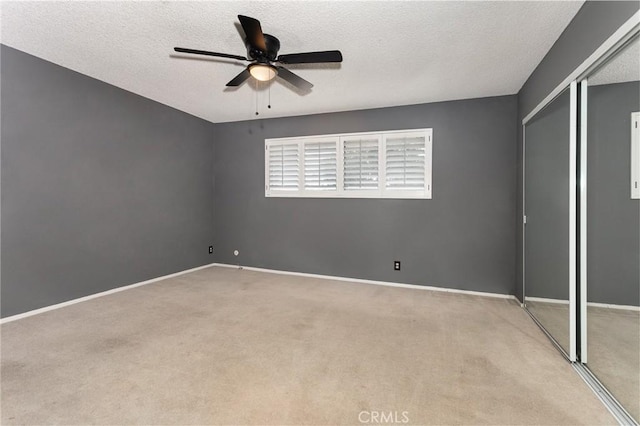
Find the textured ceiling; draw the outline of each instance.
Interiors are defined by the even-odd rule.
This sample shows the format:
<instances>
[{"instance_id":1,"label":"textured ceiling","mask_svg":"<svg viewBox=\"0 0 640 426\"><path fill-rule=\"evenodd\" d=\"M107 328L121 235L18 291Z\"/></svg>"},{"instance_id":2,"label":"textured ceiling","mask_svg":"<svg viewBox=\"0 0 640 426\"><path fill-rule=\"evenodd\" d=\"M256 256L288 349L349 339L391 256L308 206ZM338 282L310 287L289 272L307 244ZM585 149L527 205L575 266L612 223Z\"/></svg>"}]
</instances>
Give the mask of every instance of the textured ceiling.
<instances>
[{"instance_id":1,"label":"textured ceiling","mask_svg":"<svg viewBox=\"0 0 640 426\"><path fill-rule=\"evenodd\" d=\"M598 68L594 74L588 77L588 84L592 86L618 83L634 81L640 81L640 39L636 37L634 41L627 46L599 68Z\"/></svg>"},{"instance_id":2,"label":"textured ceiling","mask_svg":"<svg viewBox=\"0 0 640 426\"><path fill-rule=\"evenodd\" d=\"M262 118L411 104L516 93L584 2L291 2L10 2L2 1L2 43L213 122L237 121L255 118L256 103ZM175 46L245 55L245 50L236 22L239 13L260 19L263 31L280 38L282 54L319 50L341 49L345 62L336 66L289 66L292 70L315 85L310 93L301 95L279 81L272 82L270 93L272 108L266 109L269 91L250 82L234 90L225 89L226 83L243 69L238 62L173 54Z\"/></svg>"}]
</instances>

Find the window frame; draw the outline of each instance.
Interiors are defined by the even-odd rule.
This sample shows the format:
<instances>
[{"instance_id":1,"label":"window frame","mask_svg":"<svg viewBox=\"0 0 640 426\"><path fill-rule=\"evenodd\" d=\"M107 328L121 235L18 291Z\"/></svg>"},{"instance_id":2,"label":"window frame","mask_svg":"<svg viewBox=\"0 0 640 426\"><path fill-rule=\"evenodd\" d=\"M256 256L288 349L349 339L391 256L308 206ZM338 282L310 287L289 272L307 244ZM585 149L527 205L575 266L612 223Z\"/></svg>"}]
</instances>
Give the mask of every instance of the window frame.
<instances>
[{"instance_id":1,"label":"window frame","mask_svg":"<svg viewBox=\"0 0 640 426\"><path fill-rule=\"evenodd\" d=\"M270 198L349 198L394 199L432 199L432 172L433 128L424 128L416 129L370 132L362 132L295 137L275 138L265 139L264 171L265 181L265 197ZM396 136L401 134L407 137L424 137L425 143L425 185L423 189L413 190L386 188L386 141L388 136ZM378 189L344 190L344 141L362 137L374 137L378 139ZM336 190L306 190L304 186L304 143L334 142L336 146ZM269 189L269 158L268 151L271 145L289 144L298 144L298 161L299 179L298 190Z\"/></svg>"}]
</instances>

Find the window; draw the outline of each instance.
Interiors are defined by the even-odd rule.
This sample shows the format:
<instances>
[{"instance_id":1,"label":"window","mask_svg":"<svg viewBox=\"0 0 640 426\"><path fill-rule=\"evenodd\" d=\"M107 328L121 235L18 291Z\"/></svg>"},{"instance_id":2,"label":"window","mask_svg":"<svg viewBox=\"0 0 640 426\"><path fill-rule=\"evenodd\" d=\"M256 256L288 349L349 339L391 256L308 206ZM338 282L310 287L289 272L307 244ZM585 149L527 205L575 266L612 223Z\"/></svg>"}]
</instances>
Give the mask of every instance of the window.
<instances>
[{"instance_id":1,"label":"window","mask_svg":"<svg viewBox=\"0 0 640 426\"><path fill-rule=\"evenodd\" d=\"M314 191L335 191L337 188L337 149L334 141L315 141L303 143L304 157L304 189Z\"/></svg>"},{"instance_id":2,"label":"window","mask_svg":"<svg viewBox=\"0 0 640 426\"><path fill-rule=\"evenodd\" d=\"M362 133L294 138L270 139L265 140L265 196L270 197L383 198L431 198L432 129L419 130Z\"/></svg>"},{"instance_id":3,"label":"window","mask_svg":"<svg viewBox=\"0 0 640 426\"><path fill-rule=\"evenodd\" d=\"M430 157L427 157L427 139L424 134L416 132L412 133L402 133L386 135L384 143L386 159L385 166L385 187L387 191L397 191L410 193L414 191L430 190L430 183L428 183L427 170L431 168Z\"/></svg>"},{"instance_id":4,"label":"window","mask_svg":"<svg viewBox=\"0 0 640 426\"><path fill-rule=\"evenodd\" d=\"M269 175L267 176L268 186L274 190L296 191L299 187L299 168L298 145L289 143L287 144L274 145L268 152Z\"/></svg>"},{"instance_id":5,"label":"window","mask_svg":"<svg viewBox=\"0 0 640 426\"><path fill-rule=\"evenodd\" d=\"M379 155L380 137L377 135L363 135L359 136L343 137L342 139L344 190L348 192L360 190L378 190L380 173L379 168Z\"/></svg>"}]
</instances>

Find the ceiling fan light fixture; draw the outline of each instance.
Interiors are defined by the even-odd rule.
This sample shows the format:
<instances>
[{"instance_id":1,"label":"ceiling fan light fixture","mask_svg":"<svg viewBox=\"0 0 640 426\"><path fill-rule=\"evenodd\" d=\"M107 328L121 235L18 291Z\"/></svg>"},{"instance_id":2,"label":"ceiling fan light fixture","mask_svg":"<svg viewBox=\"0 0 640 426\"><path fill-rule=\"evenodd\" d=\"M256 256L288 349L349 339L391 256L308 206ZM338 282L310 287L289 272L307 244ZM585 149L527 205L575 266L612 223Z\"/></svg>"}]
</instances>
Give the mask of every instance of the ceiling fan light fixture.
<instances>
[{"instance_id":1,"label":"ceiling fan light fixture","mask_svg":"<svg viewBox=\"0 0 640 426\"><path fill-rule=\"evenodd\" d=\"M249 67L249 71L251 75L257 80L262 81L268 81L273 79L277 74L277 70L274 66L267 64L250 64Z\"/></svg>"},{"instance_id":2,"label":"ceiling fan light fixture","mask_svg":"<svg viewBox=\"0 0 640 426\"><path fill-rule=\"evenodd\" d=\"M242 15L237 15L246 37L244 41L247 49L248 57L224 53L177 47L173 47L176 52L225 58L251 62L246 68L225 85L229 87L238 87L252 77L257 81L267 82L272 80L277 76L294 87L303 91L308 91L313 87L311 83L281 65L290 64L327 63L342 62L342 55L339 50L295 53L282 55L278 55L280 43L276 37L262 32L261 25L257 19Z\"/></svg>"}]
</instances>

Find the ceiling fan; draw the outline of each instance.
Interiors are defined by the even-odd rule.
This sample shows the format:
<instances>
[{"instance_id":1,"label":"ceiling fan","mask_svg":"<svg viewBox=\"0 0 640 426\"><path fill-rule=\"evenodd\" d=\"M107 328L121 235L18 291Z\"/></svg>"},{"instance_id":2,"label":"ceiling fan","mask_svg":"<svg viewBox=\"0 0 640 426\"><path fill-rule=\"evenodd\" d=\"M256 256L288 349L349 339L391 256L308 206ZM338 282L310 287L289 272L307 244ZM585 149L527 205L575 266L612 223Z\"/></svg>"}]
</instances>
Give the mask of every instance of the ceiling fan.
<instances>
[{"instance_id":1,"label":"ceiling fan","mask_svg":"<svg viewBox=\"0 0 640 426\"><path fill-rule=\"evenodd\" d=\"M339 50L312 52L277 55L281 44L276 37L262 32L260 22L256 19L241 15L237 15L246 36L245 42L249 57L222 53L177 47L173 49L178 52L226 58L252 62L243 71L225 85L232 87L239 86L251 77L261 81L269 81L277 76L288 82L299 89L308 90L312 88L312 84L285 68L281 64L331 63L342 62L342 55Z\"/></svg>"}]
</instances>

